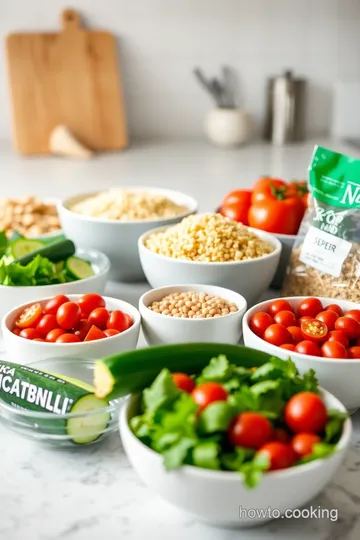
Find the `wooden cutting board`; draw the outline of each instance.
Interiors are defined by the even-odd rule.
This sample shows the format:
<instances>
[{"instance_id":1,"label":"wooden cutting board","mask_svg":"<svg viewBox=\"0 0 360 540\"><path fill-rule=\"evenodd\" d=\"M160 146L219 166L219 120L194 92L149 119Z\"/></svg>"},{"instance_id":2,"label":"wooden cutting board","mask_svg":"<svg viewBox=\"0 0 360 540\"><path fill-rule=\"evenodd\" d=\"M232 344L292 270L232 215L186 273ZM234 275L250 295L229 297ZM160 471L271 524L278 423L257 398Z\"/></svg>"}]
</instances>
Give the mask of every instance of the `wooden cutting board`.
<instances>
[{"instance_id":1,"label":"wooden cutting board","mask_svg":"<svg viewBox=\"0 0 360 540\"><path fill-rule=\"evenodd\" d=\"M6 50L13 111L13 122L14 144L19 153L27 155L49 153L49 137L52 130L59 124L65 124L80 142L92 150L112 150L125 148L128 142L124 106L118 70L117 43L114 36L108 32L87 30L81 26L79 15L75 10L69 9L61 13L62 31L58 33L14 33L6 37Z\"/></svg>"}]
</instances>

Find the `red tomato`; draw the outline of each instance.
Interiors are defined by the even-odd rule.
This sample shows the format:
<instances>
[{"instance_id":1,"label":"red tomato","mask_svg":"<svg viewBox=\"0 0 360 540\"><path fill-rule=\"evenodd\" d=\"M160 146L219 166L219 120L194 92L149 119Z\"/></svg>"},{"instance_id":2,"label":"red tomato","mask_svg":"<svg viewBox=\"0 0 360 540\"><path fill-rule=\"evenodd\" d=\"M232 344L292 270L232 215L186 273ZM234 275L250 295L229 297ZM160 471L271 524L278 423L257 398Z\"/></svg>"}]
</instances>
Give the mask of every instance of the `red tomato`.
<instances>
[{"instance_id":1,"label":"red tomato","mask_svg":"<svg viewBox=\"0 0 360 540\"><path fill-rule=\"evenodd\" d=\"M312 297L302 300L298 306L297 311L299 317L308 316L315 318L317 314L323 310L323 307L321 301L317 298Z\"/></svg>"},{"instance_id":2,"label":"red tomato","mask_svg":"<svg viewBox=\"0 0 360 540\"><path fill-rule=\"evenodd\" d=\"M35 328L25 328L21 330L19 336L26 339L33 340L36 338L40 338L41 337Z\"/></svg>"},{"instance_id":3,"label":"red tomato","mask_svg":"<svg viewBox=\"0 0 360 540\"><path fill-rule=\"evenodd\" d=\"M249 210L248 216L249 224L252 227L267 231L271 233L292 235L297 233L301 223L304 213L304 206L302 202L297 196L294 196L283 200L271 199L270 198L252 205Z\"/></svg>"},{"instance_id":4,"label":"red tomato","mask_svg":"<svg viewBox=\"0 0 360 540\"><path fill-rule=\"evenodd\" d=\"M328 310L333 311L338 314L339 317L343 316L343 311L340 306L339 306L336 304L331 304L326 307L325 308L326 312Z\"/></svg>"},{"instance_id":5,"label":"red tomato","mask_svg":"<svg viewBox=\"0 0 360 540\"><path fill-rule=\"evenodd\" d=\"M318 320L324 323L327 327L329 331L333 331L335 327L335 323L338 317L339 317L338 314L333 311L329 310L326 310L321 312L316 316L316 320Z\"/></svg>"},{"instance_id":6,"label":"red tomato","mask_svg":"<svg viewBox=\"0 0 360 540\"><path fill-rule=\"evenodd\" d=\"M42 338L34 338L33 341L43 342L46 341Z\"/></svg>"},{"instance_id":7,"label":"red tomato","mask_svg":"<svg viewBox=\"0 0 360 540\"><path fill-rule=\"evenodd\" d=\"M81 319L76 327L75 335L79 337L82 342L88 333L91 327L91 323L86 319Z\"/></svg>"},{"instance_id":8,"label":"red tomato","mask_svg":"<svg viewBox=\"0 0 360 540\"><path fill-rule=\"evenodd\" d=\"M240 446L248 448L259 448L268 441L270 440L272 433L272 426L269 420L261 414L254 412L244 412L237 415L232 421L228 430L228 438L231 444L235 446Z\"/></svg>"},{"instance_id":9,"label":"red tomato","mask_svg":"<svg viewBox=\"0 0 360 540\"><path fill-rule=\"evenodd\" d=\"M92 341L95 340L102 339L107 337L105 333L100 329L94 325L92 325L88 333L84 339L84 342Z\"/></svg>"},{"instance_id":10,"label":"red tomato","mask_svg":"<svg viewBox=\"0 0 360 540\"><path fill-rule=\"evenodd\" d=\"M296 344L295 348L295 352L306 355L317 356L321 357L321 350L319 346L313 341L308 340L304 340Z\"/></svg>"},{"instance_id":11,"label":"red tomato","mask_svg":"<svg viewBox=\"0 0 360 540\"><path fill-rule=\"evenodd\" d=\"M292 447L297 456L302 457L306 456L312 453L313 449L313 446L321 441L320 437L316 434L312 433L301 432L296 434L292 439L291 444Z\"/></svg>"},{"instance_id":12,"label":"red tomato","mask_svg":"<svg viewBox=\"0 0 360 540\"><path fill-rule=\"evenodd\" d=\"M228 394L226 390L219 384L214 382L206 382L195 387L191 394L194 401L200 408L201 411L211 403L219 401L226 401Z\"/></svg>"},{"instance_id":13,"label":"red tomato","mask_svg":"<svg viewBox=\"0 0 360 540\"><path fill-rule=\"evenodd\" d=\"M347 352L348 352L348 358L355 359L359 359L360 357L360 346L354 346L350 348L349 348Z\"/></svg>"},{"instance_id":14,"label":"red tomato","mask_svg":"<svg viewBox=\"0 0 360 540\"><path fill-rule=\"evenodd\" d=\"M291 437L290 433L283 428L278 427L273 429L271 440L280 442L284 443L289 443L291 439Z\"/></svg>"},{"instance_id":15,"label":"red tomato","mask_svg":"<svg viewBox=\"0 0 360 540\"><path fill-rule=\"evenodd\" d=\"M107 329L115 329L121 332L125 331L132 326L133 322L131 316L119 310L115 310L110 313L109 318L107 322Z\"/></svg>"},{"instance_id":16,"label":"red tomato","mask_svg":"<svg viewBox=\"0 0 360 540\"><path fill-rule=\"evenodd\" d=\"M296 324L296 318L293 312L289 310L283 310L275 314L274 320L276 324L280 324L286 327L293 326Z\"/></svg>"},{"instance_id":17,"label":"red tomato","mask_svg":"<svg viewBox=\"0 0 360 540\"><path fill-rule=\"evenodd\" d=\"M313 320L313 317L308 316L304 316L298 319L298 324L300 328L303 322Z\"/></svg>"},{"instance_id":18,"label":"red tomato","mask_svg":"<svg viewBox=\"0 0 360 540\"><path fill-rule=\"evenodd\" d=\"M336 320L335 325L335 329L338 330L343 331L349 339L356 339L360 337L360 325L354 318L343 316L345 317L340 317Z\"/></svg>"},{"instance_id":19,"label":"red tomato","mask_svg":"<svg viewBox=\"0 0 360 540\"><path fill-rule=\"evenodd\" d=\"M111 337L119 334L120 332L118 330L114 329L106 329L105 328L104 333L107 337Z\"/></svg>"},{"instance_id":20,"label":"red tomato","mask_svg":"<svg viewBox=\"0 0 360 540\"><path fill-rule=\"evenodd\" d=\"M45 338L50 331L58 327L58 322L57 324L56 316L53 314L46 314L44 315L43 315L36 327L37 330L40 335L40 336Z\"/></svg>"},{"instance_id":21,"label":"red tomato","mask_svg":"<svg viewBox=\"0 0 360 540\"><path fill-rule=\"evenodd\" d=\"M345 313L345 317L349 317L353 319L357 322L360 323L360 310L354 309L353 310L349 310L349 311Z\"/></svg>"},{"instance_id":22,"label":"red tomato","mask_svg":"<svg viewBox=\"0 0 360 540\"><path fill-rule=\"evenodd\" d=\"M89 323L96 326L102 330L103 330L107 327L107 323L110 315L108 310L104 308L96 308L89 314L88 319Z\"/></svg>"},{"instance_id":23,"label":"red tomato","mask_svg":"<svg viewBox=\"0 0 360 540\"><path fill-rule=\"evenodd\" d=\"M280 299L273 301L270 305L268 309L269 314L274 317L275 315L281 311L293 311L293 309L289 302L283 299Z\"/></svg>"},{"instance_id":24,"label":"red tomato","mask_svg":"<svg viewBox=\"0 0 360 540\"><path fill-rule=\"evenodd\" d=\"M49 314L56 315L57 312L60 306L66 302L70 302L69 298L64 295L58 295L47 301L45 305L44 310L45 314Z\"/></svg>"},{"instance_id":25,"label":"red tomato","mask_svg":"<svg viewBox=\"0 0 360 540\"><path fill-rule=\"evenodd\" d=\"M60 336L66 333L65 332L63 329L57 328L52 330L47 334L47 335L45 339L46 342L56 342L59 336Z\"/></svg>"},{"instance_id":26,"label":"red tomato","mask_svg":"<svg viewBox=\"0 0 360 540\"><path fill-rule=\"evenodd\" d=\"M322 356L328 358L344 359L348 357L347 351L343 344L340 343L336 341L326 341L322 346L321 350L322 352Z\"/></svg>"},{"instance_id":27,"label":"red tomato","mask_svg":"<svg viewBox=\"0 0 360 540\"><path fill-rule=\"evenodd\" d=\"M301 332L305 340L309 340L318 343L325 341L328 333L328 329L325 323L320 320L314 319L310 319L312 320L303 321L301 325Z\"/></svg>"},{"instance_id":28,"label":"red tomato","mask_svg":"<svg viewBox=\"0 0 360 540\"><path fill-rule=\"evenodd\" d=\"M316 393L304 391L294 395L290 398L285 407L284 415L287 426L295 433L305 432L316 433L321 433L324 429L328 416L325 405L321 398Z\"/></svg>"},{"instance_id":29,"label":"red tomato","mask_svg":"<svg viewBox=\"0 0 360 540\"><path fill-rule=\"evenodd\" d=\"M84 295L79 299L78 304L80 307L82 314L89 315L94 309L99 308L105 307L105 300L98 294L93 293L89 293Z\"/></svg>"},{"instance_id":30,"label":"red tomato","mask_svg":"<svg viewBox=\"0 0 360 540\"><path fill-rule=\"evenodd\" d=\"M70 343L81 342L80 338L76 335L71 333L64 333L57 338L56 343Z\"/></svg>"},{"instance_id":31,"label":"red tomato","mask_svg":"<svg viewBox=\"0 0 360 540\"><path fill-rule=\"evenodd\" d=\"M330 342L335 341L341 343L346 349L349 345L349 340L345 333L342 331L336 330L332 330L327 337L327 341Z\"/></svg>"},{"instance_id":32,"label":"red tomato","mask_svg":"<svg viewBox=\"0 0 360 540\"><path fill-rule=\"evenodd\" d=\"M42 308L40 303L36 303L24 309L15 322L15 326L22 329L29 328L35 328L37 324L42 316Z\"/></svg>"},{"instance_id":33,"label":"red tomato","mask_svg":"<svg viewBox=\"0 0 360 540\"><path fill-rule=\"evenodd\" d=\"M302 337L301 329L297 326L289 326L287 329L291 335L292 339L292 340L295 344L303 340L303 335Z\"/></svg>"},{"instance_id":34,"label":"red tomato","mask_svg":"<svg viewBox=\"0 0 360 540\"><path fill-rule=\"evenodd\" d=\"M262 446L258 451L257 454L266 455L270 462L269 471L278 470L288 468L292 466L296 460L296 455L293 450L290 444L286 444L282 442L275 441L271 441Z\"/></svg>"},{"instance_id":35,"label":"red tomato","mask_svg":"<svg viewBox=\"0 0 360 540\"><path fill-rule=\"evenodd\" d=\"M77 303L73 302L66 302L60 306L57 312L56 317L58 325L62 328L66 330L72 329L76 327L79 323L81 315L81 310Z\"/></svg>"},{"instance_id":36,"label":"red tomato","mask_svg":"<svg viewBox=\"0 0 360 540\"><path fill-rule=\"evenodd\" d=\"M253 204L269 199L271 200L275 198L280 197L292 196L296 193L296 189L286 182L280 179L268 177L262 177L254 184L252 193L251 202Z\"/></svg>"},{"instance_id":37,"label":"red tomato","mask_svg":"<svg viewBox=\"0 0 360 540\"><path fill-rule=\"evenodd\" d=\"M272 316L265 312L260 312L253 315L250 321L250 327L251 329L257 336L262 337L265 331L268 327L269 326L274 323Z\"/></svg>"},{"instance_id":38,"label":"red tomato","mask_svg":"<svg viewBox=\"0 0 360 540\"><path fill-rule=\"evenodd\" d=\"M191 394L195 387L195 384L192 378L188 375L184 373L173 373L172 375L174 383L179 389L188 393Z\"/></svg>"},{"instance_id":39,"label":"red tomato","mask_svg":"<svg viewBox=\"0 0 360 540\"><path fill-rule=\"evenodd\" d=\"M295 345L294 345L290 343L288 343L280 345L280 348L282 348L286 350L293 351L295 351Z\"/></svg>"},{"instance_id":40,"label":"red tomato","mask_svg":"<svg viewBox=\"0 0 360 540\"><path fill-rule=\"evenodd\" d=\"M224 216L235 221L243 223L244 225L248 225L248 213L251 203L251 198L252 192L247 190L238 190L230 193L226 196L221 206L220 213Z\"/></svg>"},{"instance_id":41,"label":"red tomato","mask_svg":"<svg viewBox=\"0 0 360 540\"><path fill-rule=\"evenodd\" d=\"M19 335L21 331L21 329L16 327L12 330L12 333L18 336L19 336Z\"/></svg>"},{"instance_id":42,"label":"red tomato","mask_svg":"<svg viewBox=\"0 0 360 540\"><path fill-rule=\"evenodd\" d=\"M250 190L235 190L230 192L225 196L223 200L223 204L236 204L241 203L245 205L246 204L250 207L251 201L252 191Z\"/></svg>"},{"instance_id":43,"label":"red tomato","mask_svg":"<svg viewBox=\"0 0 360 540\"><path fill-rule=\"evenodd\" d=\"M285 326L278 324L273 324L268 327L265 331L263 337L265 341L274 345L279 346L286 343L290 343L292 340L291 335Z\"/></svg>"}]
</instances>

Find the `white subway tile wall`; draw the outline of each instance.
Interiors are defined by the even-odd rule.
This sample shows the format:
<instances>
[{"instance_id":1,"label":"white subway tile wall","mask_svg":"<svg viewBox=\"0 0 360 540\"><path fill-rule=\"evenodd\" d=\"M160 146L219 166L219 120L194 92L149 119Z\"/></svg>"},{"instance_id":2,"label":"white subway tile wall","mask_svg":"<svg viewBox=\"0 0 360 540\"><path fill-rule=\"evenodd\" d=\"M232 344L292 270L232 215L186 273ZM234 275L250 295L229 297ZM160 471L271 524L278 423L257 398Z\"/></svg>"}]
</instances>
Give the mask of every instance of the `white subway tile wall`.
<instances>
[{"instance_id":1,"label":"white subway tile wall","mask_svg":"<svg viewBox=\"0 0 360 540\"><path fill-rule=\"evenodd\" d=\"M227 64L236 71L239 81L240 104L248 108L253 115L258 133L264 120L266 78L287 68L292 68L299 74L309 79L307 115L307 129L309 134L327 133L331 123L332 87L336 79L360 81L360 0L100 0L72 0L69 4L83 14L85 21L90 27L108 29L119 37L122 79L125 91L128 121L131 135L138 138L159 137L196 137L201 135L204 115L212 105L210 99L199 87L192 74L193 67L199 65L209 74L215 75L221 64ZM4 38L7 33L17 30L44 31L56 30L59 26L59 13L65 6L64 0L0 0L0 35ZM5 63L0 61L0 138L10 138L11 120Z\"/></svg>"}]
</instances>

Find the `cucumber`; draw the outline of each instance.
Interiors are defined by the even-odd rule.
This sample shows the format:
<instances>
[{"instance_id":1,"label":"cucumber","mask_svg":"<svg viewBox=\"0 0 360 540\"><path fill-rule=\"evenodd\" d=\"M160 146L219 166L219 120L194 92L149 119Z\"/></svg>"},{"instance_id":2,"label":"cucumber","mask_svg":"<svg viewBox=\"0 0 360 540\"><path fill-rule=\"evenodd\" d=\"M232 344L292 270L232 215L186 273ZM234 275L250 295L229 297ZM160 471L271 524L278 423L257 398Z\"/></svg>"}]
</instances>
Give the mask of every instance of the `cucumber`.
<instances>
[{"instance_id":1,"label":"cucumber","mask_svg":"<svg viewBox=\"0 0 360 540\"><path fill-rule=\"evenodd\" d=\"M77 257L71 256L65 262L65 268L68 274L71 278L79 280L87 278L93 276L94 272L92 267L90 263L84 260Z\"/></svg>"},{"instance_id":2,"label":"cucumber","mask_svg":"<svg viewBox=\"0 0 360 540\"><path fill-rule=\"evenodd\" d=\"M199 373L209 362L211 358L220 354L225 354L229 362L246 367L257 367L268 361L271 355L240 345L236 345L213 343L188 343L153 347L129 351L95 361L94 378L95 395L100 398L112 399L141 391L151 384L161 370L165 367L174 372L182 372L190 374Z\"/></svg>"},{"instance_id":3,"label":"cucumber","mask_svg":"<svg viewBox=\"0 0 360 540\"><path fill-rule=\"evenodd\" d=\"M37 240L22 238L18 238L10 243L10 254L16 259L18 259L28 255L40 249L44 248L44 244L41 241Z\"/></svg>"},{"instance_id":4,"label":"cucumber","mask_svg":"<svg viewBox=\"0 0 360 540\"><path fill-rule=\"evenodd\" d=\"M68 435L75 444L85 444L90 443L98 439L107 426L110 420L110 413L101 411L109 405L107 400L97 398L94 394L91 386L75 379L38 370L28 366L24 366L10 362L0 361L0 399L14 408L61 415L72 414L82 415L63 419L41 418L36 420L36 428L33 420L26 419L34 429L39 429L42 433L60 436ZM83 416L84 412L97 411L100 413Z\"/></svg>"},{"instance_id":5,"label":"cucumber","mask_svg":"<svg viewBox=\"0 0 360 540\"><path fill-rule=\"evenodd\" d=\"M22 265L26 265L32 261L36 255L39 255L47 258L51 261L55 263L66 259L71 256L75 253L75 246L73 242L68 239L57 241L47 245L42 245L42 247L24 256L16 258L13 262L18 263Z\"/></svg>"}]
</instances>

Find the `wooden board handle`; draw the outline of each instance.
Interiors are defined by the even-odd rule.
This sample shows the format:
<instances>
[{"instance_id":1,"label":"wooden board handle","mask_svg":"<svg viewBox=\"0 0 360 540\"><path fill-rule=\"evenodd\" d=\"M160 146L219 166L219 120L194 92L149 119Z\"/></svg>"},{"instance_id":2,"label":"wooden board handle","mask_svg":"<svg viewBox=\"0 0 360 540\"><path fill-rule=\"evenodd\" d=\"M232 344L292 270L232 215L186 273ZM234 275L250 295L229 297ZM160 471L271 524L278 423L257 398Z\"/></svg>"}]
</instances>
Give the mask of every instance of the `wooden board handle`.
<instances>
[{"instance_id":1,"label":"wooden board handle","mask_svg":"<svg viewBox=\"0 0 360 540\"><path fill-rule=\"evenodd\" d=\"M65 30L78 29L80 26L80 18L79 14L76 10L72 9L65 9L61 14L61 21L62 27L65 32Z\"/></svg>"}]
</instances>

